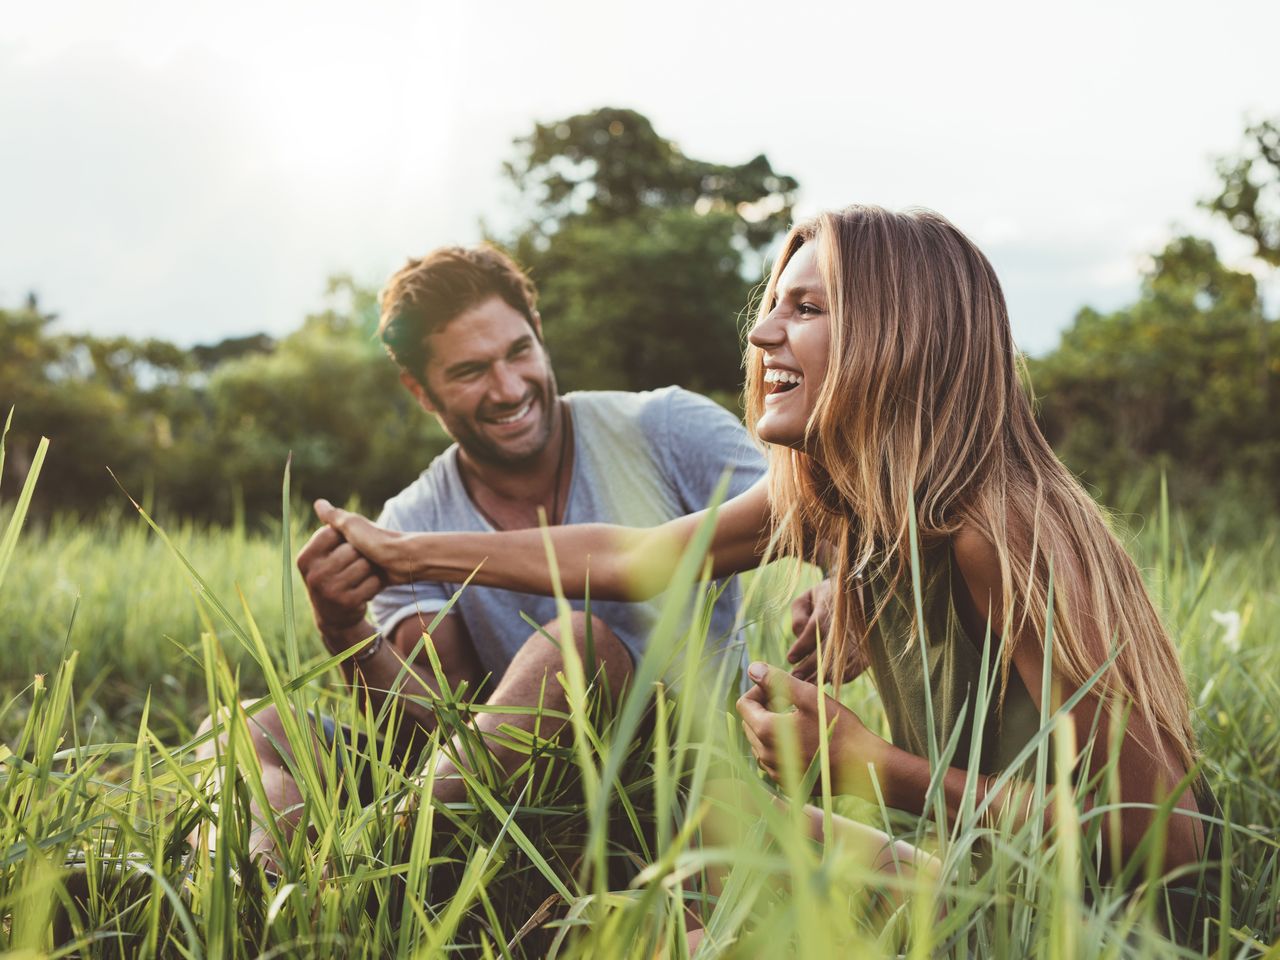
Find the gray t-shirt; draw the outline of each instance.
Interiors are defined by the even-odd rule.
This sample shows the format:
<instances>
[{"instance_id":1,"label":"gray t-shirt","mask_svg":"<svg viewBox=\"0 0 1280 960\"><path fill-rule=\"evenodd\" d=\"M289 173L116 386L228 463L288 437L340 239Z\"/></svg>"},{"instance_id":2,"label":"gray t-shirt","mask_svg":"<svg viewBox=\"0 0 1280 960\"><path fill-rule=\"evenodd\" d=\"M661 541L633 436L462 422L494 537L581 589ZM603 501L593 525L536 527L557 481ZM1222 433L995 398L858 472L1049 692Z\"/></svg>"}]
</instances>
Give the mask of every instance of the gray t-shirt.
<instances>
[{"instance_id":1,"label":"gray t-shirt","mask_svg":"<svg viewBox=\"0 0 1280 960\"><path fill-rule=\"evenodd\" d=\"M648 392L579 392L566 395L574 432L574 456L564 523L604 522L646 528L705 508L726 468L732 469L727 498L751 487L765 473L765 461L735 417L711 400L674 386ZM450 613L460 614L484 668L499 677L534 630L520 615L524 613L539 625L556 619L555 599L472 585L463 590ZM492 527L476 508L460 479L456 444L443 453L408 487L386 504L378 523L398 531L492 531ZM373 614L385 636L407 617L421 616L425 625L457 590L456 585L421 582L386 589L373 600ZM611 627L638 662L661 607L661 596L641 604L591 600L591 612ZM715 606L708 635L709 647L727 641L740 599L736 583L728 587ZM583 601L570 601L574 609L583 610Z\"/></svg>"}]
</instances>

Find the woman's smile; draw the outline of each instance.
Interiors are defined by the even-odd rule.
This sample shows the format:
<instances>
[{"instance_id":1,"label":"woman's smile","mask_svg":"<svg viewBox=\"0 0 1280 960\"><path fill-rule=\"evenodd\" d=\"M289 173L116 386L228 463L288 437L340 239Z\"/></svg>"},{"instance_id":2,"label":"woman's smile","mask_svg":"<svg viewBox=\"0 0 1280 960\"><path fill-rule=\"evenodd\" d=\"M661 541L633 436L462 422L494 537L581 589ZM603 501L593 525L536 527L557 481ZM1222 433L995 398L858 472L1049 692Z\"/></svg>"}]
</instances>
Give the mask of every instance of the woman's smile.
<instances>
[{"instance_id":1,"label":"woman's smile","mask_svg":"<svg viewBox=\"0 0 1280 960\"><path fill-rule=\"evenodd\" d=\"M799 448L804 442L807 425L826 371L830 338L830 325L825 285L819 267L823 250L821 241L816 240L799 246L786 264L773 291L773 306L751 331L750 341L759 351L764 368L764 409L756 424L756 432L762 441Z\"/></svg>"}]
</instances>

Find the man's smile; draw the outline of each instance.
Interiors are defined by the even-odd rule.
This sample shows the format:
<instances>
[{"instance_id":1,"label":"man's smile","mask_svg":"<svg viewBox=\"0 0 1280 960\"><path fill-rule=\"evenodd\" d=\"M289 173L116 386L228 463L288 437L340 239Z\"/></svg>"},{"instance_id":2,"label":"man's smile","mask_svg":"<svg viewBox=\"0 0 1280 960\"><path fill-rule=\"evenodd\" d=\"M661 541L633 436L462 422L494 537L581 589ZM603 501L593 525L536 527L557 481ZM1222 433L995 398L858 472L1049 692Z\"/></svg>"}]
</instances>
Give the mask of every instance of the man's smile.
<instances>
[{"instance_id":1,"label":"man's smile","mask_svg":"<svg viewBox=\"0 0 1280 960\"><path fill-rule=\"evenodd\" d=\"M537 399L536 395L532 395L514 410L508 413L483 415L478 418L485 424L500 427L513 427L519 424L532 413L536 405Z\"/></svg>"}]
</instances>

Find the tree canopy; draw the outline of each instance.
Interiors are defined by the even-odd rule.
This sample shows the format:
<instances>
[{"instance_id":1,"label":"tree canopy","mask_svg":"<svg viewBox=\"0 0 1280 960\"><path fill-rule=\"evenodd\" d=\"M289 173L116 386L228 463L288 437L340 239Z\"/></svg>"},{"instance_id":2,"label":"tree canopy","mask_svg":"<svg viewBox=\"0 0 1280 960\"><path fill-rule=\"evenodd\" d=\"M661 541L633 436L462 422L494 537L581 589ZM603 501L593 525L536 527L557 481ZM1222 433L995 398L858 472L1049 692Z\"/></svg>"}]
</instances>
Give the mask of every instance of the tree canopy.
<instances>
[{"instance_id":1,"label":"tree canopy","mask_svg":"<svg viewBox=\"0 0 1280 960\"><path fill-rule=\"evenodd\" d=\"M538 283L545 334L563 388L643 390L675 383L728 398L740 389L742 344L739 319L761 274L764 251L789 224L798 181L775 171L763 154L736 165L693 159L655 131L648 119L631 110L606 108L533 127L532 133L516 141L516 157L503 167L522 197L529 217L507 244Z\"/></svg>"},{"instance_id":2,"label":"tree canopy","mask_svg":"<svg viewBox=\"0 0 1280 960\"><path fill-rule=\"evenodd\" d=\"M1233 229L1253 242L1255 256L1273 267L1280 267L1280 118L1260 122L1247 127L1245 134L1246 145L1239 153L1219 159L1217 166L1220 188L1217 194L1203 203L1207 208L1225 218Z\"/></svg>"},{"instance_id":3,"label":"tree canopy","mask_svg":"<svg viewBox=\"0 0 1280 960\"><path fill-rule=\"evenodd\" d=\"M1210 241L1180 236L1156 256L1135 304L1105 315L1086 308L1079 313L1054 352L1032 363L1033 384L1042 401L1041 419L1048 437L1063 458L1111 501L1137 477L1166 469L1180 500L1202 499L1224 482L1241 485L1259 496L1258 507L1277 508L1273 478L1280 469L1280 435L1271 401L1280 378L1280 367L1268 358L1279 356L1280 326L1265 317L1255 277L1222 265Z\"/></svg>"}]
</instances>

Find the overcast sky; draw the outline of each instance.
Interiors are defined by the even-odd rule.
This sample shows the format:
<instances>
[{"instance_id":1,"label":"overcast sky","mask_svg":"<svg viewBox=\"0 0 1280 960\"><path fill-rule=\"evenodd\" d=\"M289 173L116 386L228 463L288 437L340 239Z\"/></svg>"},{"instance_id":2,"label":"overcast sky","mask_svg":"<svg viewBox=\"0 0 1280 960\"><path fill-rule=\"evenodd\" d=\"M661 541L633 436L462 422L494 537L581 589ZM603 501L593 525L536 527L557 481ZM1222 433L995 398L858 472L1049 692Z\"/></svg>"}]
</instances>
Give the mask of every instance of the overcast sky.
<instances>
[{"instance_id":1,"label":"overcast sky","mask_svg":"<svg viewBox=\"0 0 1280 960\"><path fill-rule=\"evenodd\" d=\"M1280 3L1263 0L1188 3L1146 2L872 4L601 2L132 3L5 3L0 34L0 306L15 306L33 289L66 329L159 336L186 344L263 330L284 334L322 304L325 278L340 270L376 286L406 257L442 243L477 240L480 218L499 226L511 210L498 167L531 124L606 105L635 108L693 157L739 163L761 152L801 182L800 214L857 201L934 207L973 235L993 260L1007 289L1017 340L1033 352L1045 351L1081 304L1111 309L1133 298L1144 259L1178 229L1211 235L1231 262L1248 267L1243 247L1195 207L1213 189L1212 159L1239 147L1245 118L1280 114Z\"/></svg>"}]
</instances>

